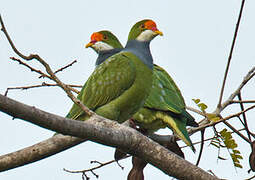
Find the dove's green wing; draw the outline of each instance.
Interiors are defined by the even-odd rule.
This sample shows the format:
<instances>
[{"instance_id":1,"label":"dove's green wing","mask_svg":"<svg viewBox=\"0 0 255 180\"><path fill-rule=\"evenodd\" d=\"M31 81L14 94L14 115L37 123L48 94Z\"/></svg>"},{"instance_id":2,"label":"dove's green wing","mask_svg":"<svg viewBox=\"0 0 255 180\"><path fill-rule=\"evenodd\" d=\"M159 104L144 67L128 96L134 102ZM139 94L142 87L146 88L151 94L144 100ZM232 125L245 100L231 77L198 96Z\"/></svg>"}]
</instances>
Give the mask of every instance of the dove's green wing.
<instances>
[{"instance_id":1,"label":"dove's green wing","mask_svg":"<svg viewBox=\"0 0 255 180\"><path fill-rule=\"evenodd\" d=\"M116 120L121 122L131 117L144 103L145 99L148 95L151 87L152 70L150 69L144 64L134 55L128 52L122 52L108 58L108 59L97 67L87 81L78 96L82 103L90 109L96 112L96 113L109 119ZM67 116L69 118L82 120L86 120L86 116L84 112L75 104L74 104ZM143 78L144 74L148 76L144 80ZM142 87L138 85L142 83L144 86Z\"/></svg>"},{"instance_id":2,"label":"dove's green wing","mask_svg":"<svg viewBox=\"0 0 255 180\"><path fill-rule=\"evenodd\" d=\"M183 98L179 89L170 76L164 69L154 64L153 79L153 83L151 91L144 105L133 117L136 123L141 127L149 131L149 132L153 132L161 128L168 127L172 129L186 144L192 147L192 151L194 148L189 137L186 129L186 125L192 125L197 126L197 124L192 116L186 111L185 107L185 103Z\"/></svg>"}]
</instances>

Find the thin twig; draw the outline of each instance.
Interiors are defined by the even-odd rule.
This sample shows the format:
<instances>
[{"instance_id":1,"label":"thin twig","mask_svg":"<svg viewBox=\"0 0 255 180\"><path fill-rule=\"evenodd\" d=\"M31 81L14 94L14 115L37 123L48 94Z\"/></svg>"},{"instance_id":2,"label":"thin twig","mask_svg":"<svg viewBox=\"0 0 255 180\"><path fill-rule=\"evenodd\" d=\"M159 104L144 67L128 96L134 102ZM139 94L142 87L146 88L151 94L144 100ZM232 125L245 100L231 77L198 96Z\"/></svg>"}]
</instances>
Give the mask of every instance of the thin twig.
<instances>
[{"instance_id":1,"label":"thin twig","mask_svg":"<svg viewBox=\"0 0 255 180\"><path fill-rule=\"evenodd\" d=\"M255 175L251 177L244 180L250 180L255 179Z\"/></svg>"},{"instance_id":2,"label":"thin twig","mask_svg":"<svg viewBox=\"0 0 255 180\"><path fill-rule=\"evenodd\" d=\"M206 117L205 113L204 113L201 111L196 109L189 106L186 106L186 109L196 113L202 116Z\"/></svg>"},{"instance_id":3,"label":"thin twig","mask_svg":"<svg viewBox=\"0 0 255 180\"><path fill-rule=\"evenodd\" d=\"M39 78L42 77L46 77L54 81L55 81L54 78L51 77L44 73L40 70L34 68L27 64L21 60L17 58L13 57L11 57L9 58L15 61L20 62L18 63L28 68L33 72L35 72L41 75ZM42 85L36 85L28 87L21 87L20 89L24 90L25 89L40 87L47 86L55 86L56 85L52 85L46 83L42 83ZM72 65L76 60L72 62L71 65L70 64L58 70L53 74L56 74L58 72L63 70L64 69ZM66 85L70 90L78 94L80 92L78 91L77 90L73 88L68 85ZM19 89L17 88L7 88L7 92L6 90L5 95L6 96L8 92L8 90L13 89ZM61 86L58 84L57 83L56 86Z\"/></svg>"},{"instance_id":4,"label":"thin twig","mask_svg":"<svg viewBox=\"0 0 255 180\"><path fill-rule=\"evenodd\" d=\"M13 59L11 60L16 61L20 64L28 68L33 72L35 72L39 74L44 77L46 77L52 80L52 78L51 77L47 75L43 72L40 70L36 69L25 63L21 60L17 58L13 57L10 57L10 59Z\"/></svg>"},{"instance_id":5,"label":"thin twig","mask_svg":"<svg viewBox=\"0 0 255 180\"><path fill-rule=\"evenodd\" d=\"M226 121L222 122L226 125L233 131L243 139L250 144L251 144L251 141L242 134L230 124Z\"/></svg>"},{"instance_id":6,"label":"thin twig","mask_svg":"<svg viewBox=\"0 0 255 180\"><path fill-rule=\"evenodd\" d=\"M11 87L7 88L4 95L7 96L8 92L11 90L26 90L34 88L47 87L55 87L59 85L55 84L52 84L44 82L42 82L42 84L27 86ZM81 87L83 86L79 85L68 84L67 87L68 85L70 89L77 94L80 94L78 93L81 92L76 89L74 88L83 88Z\"/></svg>"},{"instance_id":7,"label":"thin twig","mask_svg":"<svg viewBox=\"0 0 255 180\"><path fill-rule=\"evenodd\" d=\"M251 137L249 131L250 133L248 126L246 115L244 112L242 115L243 116L244 126L246 130L247 134L248 137L250 142L251 142ZM238 95L239 102L240 101L242 101L241 91ZM244 110L244 106L242 102L240 102L240 107L242 111Z\"/></svg>"},{"instance_id":8,"label":"thin twig","mask_svg":"<svg viewBox=\"0 0 255 180\"><path fill-rule=\"evenodd\" d=\"M30 60L33 59L32 55L28 56L25 56L17 50L8 33L3 22L1 15L0 16L1 30L3 31L13 50L17 55L24 59Z\"/></svg>"},{"instance_id":9,"label":"thin twig","mask_svg":"<svg viewBox=\"0 0 255 180\"><path fill-rule=\"evenodd\" d=\"M210 141L211 140L215 138L216 137L211 137L206 139L205 138L204 142ZM191 143L194 145L202 143L200 142L202 141L198 141ZM188 145L184 145L179 148L183 148L190 147ZM243 128L238 130L240 133L240 131L244 131L246 129ZM232 131L231 134L236 132Z\"/></svg>"},{"instance_id":10,"label":"thin twig","mask_svg":"<svg viewBox=\"0 0 255 180\"><path fill-rule=\"evenodd\" d=\"M67 68L71 66L78 61L76 60L74 60L74 61L63 67L59 69L54 72L55 74L61 71L62 71Z\"/></svg>"},{"instance_id":11,"label":"thin twig","mask_svg":"<svg viewBox=\"0 0 255 180\"><path fill-rule=\"evenodd\" d=\"M202 124L198 127L189 128L188 130L189 134L192 134L196 132L200 131L205 128L212 126L215 126L217 124L233 118L236 117L240 116L243 113L251 110L255 108L255 105L254 105L252 106L251 106L244 110L234 114L230 115L215 122L205 123L207 124Z\"/></svg>"},{"instance_id":12,"label":"thin twig","mask_svg":"<svg viewBox=\"0 0 255 180\"><path fill-rule=\"evenodd\" d=\"M204 129L202 130L201 131L201 142L199 155L196 163L196 166L198 166L201 159L204 146L204 141L205 143L204 139L205 129Z\"/></svg>"},{"instance_id":13,"label":"thin twig","mask_svg":"<svg viewBox=\"0 0 255 180\"><path fill-rule=\"evenodd\" d=\"M63 170L70 173L84 173L93 171L109 164L111 164L115 162L117 162L116 160L113 160L103 163L96 161L91 161L91 163L96 163L100 165L97 166L89 169L81 170L75 170L77 171L73 170L68 170L64 168ZM126 155L128 156L125 156L122 158L117 161L119 161L120 160L126 159L126 158L130 157L130 155ZM121 169L123 169L122 167Z\"/></svg>"},{"instance_id":14,"label":"thin twig","mask_svg":"<svg viewBox=\"0 0 255 180\"><path fill-rule=\"evenodd\" d=\"M255 138L255 134L252 133L249 129L247 130L248 129L244 128L247 132L248 131L248 133L254 138ZM245 127L245 124L244 123L240 117L241 116L236 117L238 118L244 127Z\"/></svg>"},{"instance_id":15,"label":"thin twig","mask_svg":"<svg viewBox=\"0 0 255 180\"><path fill-rule=\"evenodd\" d=\"M246 75L243 79L243 80L236 90L235 90L225 102L223 102L220 109L217 108L215 111L216 114L218 110L220 112L222 111L229 105L240 92L245 85L255 76L255 65Z\"/></svg>"},{"instance_id":16,"label":"thin twig","mask_svg":"<svg viewBox=\"0 0 255 180\"><path fill-rule=\"evenodd\" d=\"M225 71L224 77L221 90L219 100L217 107L219 109L220 109L222 104L221 104L223 96L224 88L225 88L226 80L228 73L233 52L236 40L239 28L239 27L241 20L243 10L244 6L245 0L242 0L242 2L238 18L236 26L234 35L230 51L227 64Z\"/></svg>"},{"instance_id":17,"label":"thin twig","mask_svg":"<svg viewBox=\"0 0 255 180\"><path fill-rule=\"evenodd\" d=\"M229 103L240 103L238 104L243 103L243 104L246 103L255 103L255 100L241 100L243 101L237 100L233 100Z\"/></svg>"},{"instance_id":18,"label":"thin twig","mask_svg":"<svg viewBox=\"0 0 255 180\"><path fill-rule=\"evenodd\" d=\"M74 61L63 67L55 71L54 74L58 73L58 72L62 71L67 68L72 66L73 64L77 62L77 60L74 60ZM40 76L38 77L40 78L45 77L42 75Z\"/></svg>"},{"instance_id":19,"label":"thin twig","mask_svg":"<svg viewBox=\"0 0 255 180\"><path fill-rule=\"evenodd\" d=\"M95 113L85 106L84 106L82 102L74 96L68 86L61 81L59 79L54 73L51 69L48 63L44 60L37 54L31 54L28 56L23 55L15 46L8 33L5 27L2 19L0 14L0 22L2 27L1 29L4 33L7 38L9 43L16 54L25 60L29 61L34 59L36 60L44 66L47 73L49 74L49 78L57 83L67 94L70 99L75 103L85 112L90 116L95 115ZM48 76L48 75L46 76L47 78Z\"/></svg>"}]
</instances>

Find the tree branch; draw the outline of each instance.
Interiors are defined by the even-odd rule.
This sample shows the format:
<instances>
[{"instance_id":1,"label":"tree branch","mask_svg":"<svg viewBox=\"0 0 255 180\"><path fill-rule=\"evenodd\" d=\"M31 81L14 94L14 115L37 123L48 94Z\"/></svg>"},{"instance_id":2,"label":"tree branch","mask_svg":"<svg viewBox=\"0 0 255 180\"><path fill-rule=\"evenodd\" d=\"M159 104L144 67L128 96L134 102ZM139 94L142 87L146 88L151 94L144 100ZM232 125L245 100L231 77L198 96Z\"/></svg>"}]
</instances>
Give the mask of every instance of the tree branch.
<instances>
[{"instance_id":1,"label":"tree branch","mask_svg":"<svg viewBox=\"0 0 255 180\"><path fill-rule=\"evenodd\" d=\"M244 6L245 0L242 0L241 7L240 9L238 18L236 26L234 35L230 51L227 64L225 71L224 77L221 90L219 100L217 107L217 108L221 108L222 103L221 105L224 90L226 82L226 77L227 79L228 72L230 65L235 44L238 32L240 23L241 21L242 14Z\"/></svg>"},{"instance_id":2,"label":"tree branch","mask_svg":"<svg viewBox=\"0 0 255 180\"><path fill-rule=\"evenodd\" d=\"M8 168L6 165L6 169L2 170L6 170L27 164L31 162L34 162L41 159L65 150L61 146L59 147L49 146L47 150L46 146L41 146L41 144L39 143L29 147L28 148L34 149L32 148L37 148L40 150L41 154L41 158L36 158L36 153L31 150L29 152L26 148L22 150L16 151L24 154L24 155L20 157L31 157L31 159L27 158L28 159L22 158L19 160L16 161L21 161L19 165L11 167ZM230 96L225 102L224 101L222 107L220 110L220 112L226 107L233 102L233 100L238 94L244 86L255 74L255 67L253 67L247 74L244 78L244 79L239 86ZM153 134L154 135L150 135L150 138L157 142L161 144L163 144L170 141L175 137L169 136L165 136ZM192 134L201 130L208 127L213 126L221 122L212 123L202 120L203 123L197 128L190 128L188 133ZM243 111L233 115L227 117L220 121L223 121L238 116L244 112L251 110L254 107L249 107L251 108L246 109ZM66 146L69 142L70 144L69 148L77 144L74 144L66 138L66 140L64 137L60 139L63 141L61 142L66 144ZM8 156L16 157L17 158L16 153L17 152L13 152L13 153L8 154ZM0 156L0 164L3 163L3 156ZM50 141L47 143L51 144L51 138L47 140L44 141ZM189 111L190 110L194 109L188 107ZM33 157L36 159L31 160L32 158ZM45 152L45 154L44 155L41 153ZM25 154L28 153L27 155Z\"/></svg>"},{"instance_id":3,"label":"tree branch","mask_svg":"<svg viewBox=\"0 0 255 180\"><path fill-rule=\"evenodd\" d=\"M92 161L89 163L99 164L96 166L88 169L80 170L69 170L64 168L63 170L69 173L82 173L83 175L87 173L88 172L92 172L94 176L94 170L99 169L105 166L113 163L116 162L123 171L124 167L120 166L120 164L118 162L120 160L125 159L129 157L130 157L130 155L126 155L126 156L121 159L120 159L117 161L118 160L113 160L103 163L102 163L98 161ZM98 174L96 177L98 178Z\"/></svg>"},{"instance_id":4,"label":"tree branch","mask_svg":"<svg viewBox=\"0 0 255 180\"><path fill-rule=\"evenodd\" d=\"M181 179L208 179L218 179L209 174L198 167L186 161L150 139L144 136L135 130L99 116L95 115L88 120L84 122L77 121L57 116L18 102L2 95L0 95L0 110L15 118L19 118L48 129L61 133L79 137L85 139L87 138L92 141L100 143L105 145L119 148L126 152L143 159L169 175Z\"/></svg>"},{"instance_id":5,"label":"tree branch","mask_svg":"<svg viewBox=\"0 0 255 180\"><path fill-rule=\"evenodd\" d=\"M60 69L57 70L53 73L55 74L62 71L67 68L72 66L73 64L77 62L77 60L75 60L65 66L60 68ZM42 78L44 76L42 75L38 78Z\"/></svg>"},{"instance_id":6,"label":"tree branch","mask_svg":"<svg viewBox=\"0 0 255 180\"><path fill-rule=\"evenodd\" d=\"M42 82L42 84L28 86L12 87L8 87L6 90L4 95L7 96L7 95L10 89L11 90L15 90L19 89L24 90L35 88L44 87L57 87L55 86L59 87L58 84L52 84L44 82ZM80 94L78 93L81 92L76 89L74 88L81 88L83 87L79 85L67 84L70 89L77 94Z\"/></svg>"},{"instance_id":7,"label":"tree branch","mask_svg":"<svg viewBox=\"0 0 255 180\"><path fill-rule=\"evenodd\" d=\"M28 56L23 55L15 46L8 33L3 22L1 15L0 16L0 23L2 27L1 29L5 35L14 52L19 56L24 59L28 61L35 59L45 67L46 71L49 75L49 76L45 74L41 74L39 71L38 73L49 78L50 79L56 82L60 88L61 87L64 90L70 99L75 103L85 112L90 116L95 115L95 113L88 108L78 99L73 95L69 87L65 84L59 80L59 79L52 70L47 62L37 54L31 54ZM20 62L21 64L26 65L25 63L21 63L21 60ZM27 66L28 68L28 65Z\"/></svg>"},{"instance_id":8,"label":"tree branch","mask_svg":"<svg viewBox=\"0 0 255 180\"><path fill-rule=\"evenodd\" d=\"M46 77L52 80L54 80L52 78L40 70L34 68L25 63L19 59L14 57L10 57L11 60L16 61L21 65L25 66L26 67L32 71L30 72L35 72L39 74L43 77Z\"/></svg>"},{"instance_id":9,"label":"tree branch","mask_svg":"<svg viewBox=\"0 0 255 180\"><path fill-rule=\"evenodd\" d=\"M232 93L226 101L222 103L221 108L216 107L218 108L217 109L216 108L215 113L223 111L229 104L231 104L235 97L239 94L241 90L248 82L250 80L254 77L255 73L255 66L253 67L252 68L243 79L243 80L236 90Z\"/></svg>"},{"instance_id":10,"label":"tree branch","mask_svg":"<svg viewBox=\"0 0 255 180\"><path fill-rule=\"evenodd\" d=\"M238 100L234 100L230 102L233 103L240 103L238 104L243 103L255 103L255 100L241 100L243 101Z\"/></svg>"},{"instance_id":11,"label":"tree branch","mask_svg":"<svg viewBox=\"0 0 255 180\"><path fill-rule=\"evenodd\" d=\"M8 170L28 164L48 157L55 154L60 152L86 141L86 139L77 138L77 137L66 136L59 134L57 135L52 137L46 140L29 147L23 149L15 152L0 156L0 172Z\"/></svg>"},{"instance_id":12,"label":"tree branch","mask_svg":"<svg viewBox=\"0 0 255 180\"><path fill-rule=\"evenodd\" d=\"M245 130L246 128L247 135L249 139L250 143L251 141L251 137L247 121L246 114L244 113L242 114L243 118L243 123ZM238 95L238 98L240 102L240 107L243 112L244 108L245 110L244 105L242 101L241 91Z\"/></svg>"},{"instance_id":13,"label":"tree branch","mask_svg":"<svg viewBox=\"0 0 255 180\"><path fill-rule=\"evenodd\" d=\"M214 126L219 123L224 122L232 118L240 116L242 114L255 108L255 105L251 106L246 109L244 109L244 110L234 114L230 115L215 122L205 123L200 125L199 127L189 128L189 134L192 134L196 132L201 131L201 130L211 126ZM246 137L245 140L250 143L248 139Z\"/></svg>"}]
</instances>

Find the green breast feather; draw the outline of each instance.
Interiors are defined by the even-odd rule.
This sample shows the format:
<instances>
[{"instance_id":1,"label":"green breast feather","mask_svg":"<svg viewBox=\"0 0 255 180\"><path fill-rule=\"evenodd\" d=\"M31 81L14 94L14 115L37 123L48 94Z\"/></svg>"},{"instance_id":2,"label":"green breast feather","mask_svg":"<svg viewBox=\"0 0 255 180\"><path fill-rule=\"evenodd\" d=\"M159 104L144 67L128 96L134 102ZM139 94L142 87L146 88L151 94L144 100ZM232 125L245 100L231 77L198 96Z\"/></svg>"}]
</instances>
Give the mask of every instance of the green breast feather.
<instances>
[{"instance_id":1,"label":"green breast feather","mask_svg":"<svg viewBox=\"0 0 255 180\"><path fill-rule=\"evenodd\" d=\"M149 93L151 87L152 71L135 56L131 53L127 52L122 52L112 56L105 61L96 68L83 87L80 94L78 95L78 99L82 101L83 104L100 115L109 119L116 120L119 122L123 122L132 116L143 104ZM74 104L72 108L66 117L74 119L85 120L88 118L84 112L75 104Z\"/></svg>"}]
</instances>

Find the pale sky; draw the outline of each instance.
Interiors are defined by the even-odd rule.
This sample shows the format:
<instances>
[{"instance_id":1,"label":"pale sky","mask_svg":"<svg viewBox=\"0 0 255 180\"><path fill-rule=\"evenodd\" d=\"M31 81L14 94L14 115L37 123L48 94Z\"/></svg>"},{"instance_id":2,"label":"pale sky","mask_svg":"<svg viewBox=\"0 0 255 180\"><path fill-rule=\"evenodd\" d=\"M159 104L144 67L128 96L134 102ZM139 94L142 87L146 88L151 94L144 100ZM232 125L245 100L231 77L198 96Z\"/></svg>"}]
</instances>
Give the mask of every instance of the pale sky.
<instances>
[{"instance_id":1,"label":"pale sky","mask_svg":"<svg viewBox=\"0 0 255 180\"><path fill-rule=\"evenodd\" d=\"M8 1L0 0L0 12L10 35L18 48L24 53L37 53L47 61L51 66L55 70L77 59L78 63L57 75L63 82L82 85L93 71L97 55L90 49L85 49L84 45L89 42L91 33L102 30L109 30L116 34L120 41L125 45L129 30L137 21L147 18L153 19L165 36L155 38L151 44L151 49L155 63L165 68L173 78L181 90L188 106L196 107L191 98L199 98L209 106L208 112L213 111L218 101L220 89L237 18L241 4L240 0L225 1L219 0L203 1L205 0L157 1L136 0L122 1L88 1L84 0L68 1L36 1L28 0L18 1L12 0ZM86 142L56 155L38 162L8 171L0 174L0 179L10 180L23 178L43 180L72 179L81 179L80 174L73 174L65 173L62 169L78 170L91 168L90 161L95 160L103 162L113 159L114 149L109 147L90 142ZM224 100L238 87L243 78L254 65L255 15L255 1L247 1L245 7L237 42L232 61L224 95ZM0 113L0 119L2 123L0 129L1 155L32 145L52 136L53 132L36 126L20 120L14 120L5 114ZM34 106L49 112L64 116L68 113L72 103L60 88L38 88L24 91L18 90L10 91L8 96L26 104ZM17 57L12 51L5 37L1 31L0 36L0 78L1 82L0 93L4 94L7 87L24 86L39 84L48 80L38 79L38 75L10 60L9 57L13 56ZM240 152L244 158L241 162L243 169L235 169L226 150L222 151L222 156L230 160L217 162L217 149L206 142L201 162L199 166L205 170L212 170L219 178L236 179L244 179L251 176L246 173L249 168L248 159L250 148L247 144L240 142L238 137L234 136L238 143ZM95 171L101 179L125 179L131 167L131 158L119 162L125 167L122 171L115 163ZM159 178L163 180L170 179L164 173L149 165L145 169L145 180L152 180ZM242 92L244 100L254 99L254 78L248 84ZM196 162L200 146L196 145L197 153L195 154L188 148L183 149L187 160L193 163ZM232 105L221 114L225 116L240 111ZM254 111L247 114L251 130L254 132L255 126L251 124L255 115ZM200 140L200 132L190 137L194 143ZM205 137L212 137L212 129L208 129ZM35 62L28 62L39 69L43 67ZM165 134L172 134L169 129L158 132ZM236 125L237 119L231 119L230 123ZM197 115L193 114L198 121L202 118ZM96 179L92 174L88 173L91 179ZM220 132L222 126L216 126ZM180 146L184 144L179 141Z\"/></svg>"}]
</instances>

